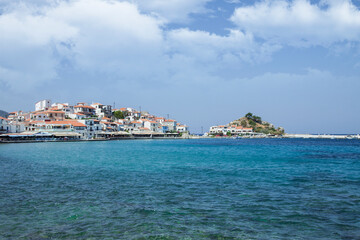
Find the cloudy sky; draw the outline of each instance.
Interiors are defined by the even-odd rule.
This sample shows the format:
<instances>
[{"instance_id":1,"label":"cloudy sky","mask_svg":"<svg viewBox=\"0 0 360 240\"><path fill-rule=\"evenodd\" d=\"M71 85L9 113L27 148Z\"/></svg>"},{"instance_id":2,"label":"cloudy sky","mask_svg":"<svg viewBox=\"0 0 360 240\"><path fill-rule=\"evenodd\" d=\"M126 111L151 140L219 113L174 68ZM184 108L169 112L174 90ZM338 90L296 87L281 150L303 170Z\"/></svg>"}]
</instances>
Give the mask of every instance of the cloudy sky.
<instances>
[{"instance_id":1,"label":"cloudy sky","mask_svg":"<svg viewBox=\"0 0 360 240\"><path fill-rule=\"evenodd\" d=\"M202 125L206 131L210 125L227 123L251 111L278 126L283 126L287 132L308 133L360 133L360 0L287 1L209 0L6 0L0 0L0 109L8 111L21 110L33 110L35 102L42 99L51 99L55 102L100 102L118 107L128 106L142 109L158 115L167 115L189 125L192 132L200 132Z\"/></svg>"}]
</instances>

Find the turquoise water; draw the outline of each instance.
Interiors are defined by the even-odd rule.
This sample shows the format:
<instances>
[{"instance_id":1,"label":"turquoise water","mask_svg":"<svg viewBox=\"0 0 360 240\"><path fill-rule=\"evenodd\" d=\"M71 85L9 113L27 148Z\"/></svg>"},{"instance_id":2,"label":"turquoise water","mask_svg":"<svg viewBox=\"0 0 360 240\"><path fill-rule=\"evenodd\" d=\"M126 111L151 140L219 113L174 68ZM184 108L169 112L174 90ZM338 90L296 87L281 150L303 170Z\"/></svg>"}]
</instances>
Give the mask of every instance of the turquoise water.
<instances>
[{"instance_id":1,"label":"turquoise water","mask_svg":"<svg viewBox=\"0 0 360 240\"><path fill-rule=\"evenodd\" d=\"M238 139L202 139L198 140L144 140L100 142L5 144L0 145L0 239L360 239L360 140Z\"/></svg>"}]
</instances>

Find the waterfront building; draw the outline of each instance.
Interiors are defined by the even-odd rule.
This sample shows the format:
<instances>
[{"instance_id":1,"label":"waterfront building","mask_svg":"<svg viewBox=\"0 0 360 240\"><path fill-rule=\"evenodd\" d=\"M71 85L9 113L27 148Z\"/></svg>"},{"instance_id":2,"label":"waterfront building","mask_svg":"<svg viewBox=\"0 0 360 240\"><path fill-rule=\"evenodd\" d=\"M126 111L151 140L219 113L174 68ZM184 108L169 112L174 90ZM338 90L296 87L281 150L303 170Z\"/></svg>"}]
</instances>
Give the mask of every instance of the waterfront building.
<instances>
[{"instance_id":1,"label":"waterfront building","mask_svg":"<svg viewBox=\"0 0 360 240\"><path fill-rule=\"evenodd\" d=\"M146 128L150 130L150 131L157 132L158 130L159 123L155 121L147 120L146 120L142 123L144 123L144 128Z\"/></svg>"},{"instance_id":2,"label":"waterfront building","mask_svg":"<svg viewBox=\"0 0 360 240\"><path fill-rule=\"evenodd\" d=\"M162 121L162 125L166 126L168 127L168 131L176 131L176 124L177 124L176 120L169 119L165 119L167 120Z\"/></svg>"},{"instance_id":3,"label":"waterfront building","mask_svg":"<svg viewBox=\"0 0 360 240\"><path fill-rule=\"evenodd\" d=\"M9 127L10 120L2 117L0 117L0 134L2 133L6 133L10 131L10 125Z\"/></svg>"},{"instance_id":4,"label":"waterfront building","mask_svg":"<svg viewBox=\"0 0 360 240\"><path fill-rule=\"evenodd\" d=\"M36 111L32 112L25 112L19 111L11 112L8 119L0 119L0 134L9 133L21 133L38 134L51 132L52 136L59 138L64 137L69 137L79 139L107 138L109 136L120 135L126 131L126 134L137 133L141 133L143 137L147 134L159 136L159 135L176 131L180 132L184 132L188 131L187 126L179 123L175 120L155 116L146 111L141 112L133 108L126 108L114 109L109 105L105 105L98 103L94 103L89 105L84 102L79 102L74 106L67 103L57 103L51 104L51 100L42 100L35 104ZM119 110L127 114L124 119L115 119L112 113Z\"/></svg>"},{"instance_id":5,"label":"waterfront building","mask_svg":"<svg viewBox=\"0 0 360 240\"><path fill-rule=\"evenodd\" d=\"M176 131L178 132L185 133L183 132L188 132L188 126L179 124L176 126Z\"/></svg>"}]
</instances>

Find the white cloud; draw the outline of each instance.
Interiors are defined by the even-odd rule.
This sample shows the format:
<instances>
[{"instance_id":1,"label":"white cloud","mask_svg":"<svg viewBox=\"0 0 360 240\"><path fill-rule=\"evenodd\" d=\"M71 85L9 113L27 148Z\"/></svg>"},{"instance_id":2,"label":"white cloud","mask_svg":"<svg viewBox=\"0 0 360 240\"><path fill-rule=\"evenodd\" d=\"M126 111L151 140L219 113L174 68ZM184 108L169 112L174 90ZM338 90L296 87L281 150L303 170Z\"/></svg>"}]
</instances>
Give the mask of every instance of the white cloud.
<instances>
[{"instance_id":1,"label":"white cloud","mask_svg":"<svg viewBox=\"0 0 360 240\"><path fill-rule=\"evenodd\" d=\"M205 7L206 3L213 0L128 0L135 3L136 3L142 11L149 12L163 19L168 22L185 22L189 20L189 14L203 13L207 11Z\"/></svg>"},{"instance_id":2,"label":"white cloud","mask_svg":"<svg viewBox=\"0 0 360 240\"><path fill-rule=\"evenodd\" d=\"M272 1L266 0L250 6L241 7L236 9L231 19L241 30L252 33L256 36L262 38L266 41L272 41L295 46L305 46L322 45L327 46L331 44L346 41L360 41L360 10L348 0L324 1L320 4L312 4L308 1L304 0L286 1L282 0Z\"/></svg>"},{"instance_id":3,"label":"white cloud","mask_svg":"<svg viewBox=\"0 0 360 240\"><path fill-rule=\"evenodd\" d=\"M32 85L35 86L57 78L62 67L63 61L71 61L71 68L77 68L86 73L102 73L113 74L114 78L118 77L117 72L126 77L128 72L135 72L145 74L146 70L156 63L152 57L156 59L161 52L162 36L161 24L157 19L139 13L135 5L125 2L110 2L98 0L82 0L71 2L63 2L53 7L37 8L35 12L30 8L23 7L15 11L0 15L0 68L0 80L13 89L26 88Z\"/></svg>"},{"instance_id":4,"label":"white cloud","mask_svg":"<svg viewBox=\"0 0 360 240\"><path fill-rule=\"evenodd\" d=\"M137 5L141 12L151 15L168 23L173 22L180 22L182 23L187 22L192 18L188 15L194 14L205 13L207 12L206 5L209 1L210 2L214 0L101 0L107 2L128 2L132 4ZM54 7L62 3L69 3L79 1L77 0L0 0L0 13L3 11L7 12L15 9L19 8L19 5L36 8L46 6L50 6Z\"/></svg>"},{"instance_id":5,"label":"white cloud","mask_svg":"<svg viewBox=\"0 0 360 240\"><path fill-rule=\"evenodd\" d=\"M23 6L0 16L0 52L0 80L13 90L26 89L48 83L56 79L63 79L66 72L73 72L72 76L81 76L79 83L90 85L98 83L99 79L110 81L113 85L122 86L131 82L137 82L143 84L189 81L196 79L203 81L207 78L220 78L225 74L237 74L241 65L245 62L252 63L268 59L273 51L277 50L279 46L266 44L259 44L254 41L252 34L236 30L232 31L226 36L221 36L203 31L192 31L187 29L167 30L162 29L163 23L158 18L140 12L136 5L126 2L95 0L80 0L76 1L64 1L57 4L35 8Z\"/></svg>"},{"instance_id":6,"label":"white cloud","mask_svg":"<svg viewBox=\"0 0 360 240\"><path fill-rule=\"evenodd\" d=\"M230 74L237 75L241 66L245 63L256 63L268 60L273 52L280 48L276 45L260 44L255 42L252 34L247 34L237 30L230 31L229 35L221 36L203 31L193 31L186 29L179 29L168 32L166 41L171 56L178 61L182 60L184 63L176 65L182 66L181 67L189 63L189 68L193 68L202 73L202 74L207 73L221 78L222 76Z\"/></svg>"}]
</instances>

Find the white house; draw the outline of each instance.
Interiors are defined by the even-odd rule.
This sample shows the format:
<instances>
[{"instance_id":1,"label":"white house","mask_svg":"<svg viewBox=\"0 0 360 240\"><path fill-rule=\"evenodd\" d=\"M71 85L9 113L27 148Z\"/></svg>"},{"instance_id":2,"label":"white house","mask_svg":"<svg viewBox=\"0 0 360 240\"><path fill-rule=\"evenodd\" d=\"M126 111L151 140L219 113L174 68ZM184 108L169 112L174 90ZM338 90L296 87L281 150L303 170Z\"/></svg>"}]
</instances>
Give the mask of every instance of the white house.
<instances>
[{"instance_id":1,"label":"white house","mask_svg":"<svg viewBox=\"0 0 360 240\"><path fill-rule=\"evenodd\" d=\"M176 131L179 132L188 132L188 126L179 124L179 125L176 126Z\"/></svg>"},{"instance_id":2,"label":"white house","mask_svg":"<svg viewBox=\"0 0 360 240\"><path fill-rule=\"evenodd\" d=\"M39 102L35 103L35 111L42 111L47 110L51 108L51 100L40 100L42 101L37 101Z\"/></svg>"},{"instance_id":3,"label":"white house","mask_svg":"<svg viewBox=\"0 0 360 240\"><path fill-rule=\"evenodd\" d=\"M163 126L167 126L169 131L176 131L176 126L177 122L176 121L171 119L166 119L168 120L164 120L162 123Z\"/></svg>"},{"instance_id":4,"label":"white house","mask_svg":"<svg viewBox=\"0 0 360 240\"><path fill-rule=\"evenodd\" d=\"M131 124L134 128L138 128L143 127L143 122L139 121L132 121Z\"/></svg>"},{"instance_id":5,"label":"white house","mask_svg":"<svg viewBox=\"0 0 360 240\"><path fill-rule=\"evenodd\" d=\"M105 105L98 103L94 103L89 106L91 106L95 108L95 114L99 117L101 118L106 117L111 117L112 115L112 106L110 105Z\"/></svg>"},{"instance_id":6,"label":"white house","mask_svg":"<svg viewBox=\"0 0 360 240\"><path fill-rule=\"evenodd\" d=\"M35 121L50 120L48 117L48 115L43 112L36 112L31 114L31 119Z\"/></svg>"},{"instance_id":7,"label":"white house","mask_svg":"<svg viewBox=\"0 0 360 240\"><path fill-rule=\"evenodd\" d=\"M88 106L82 103L78 103L78 105L74 106L74 112L77 113L81 113L89 116L97 114L95 112L95 108L91 106Z\"/></svg>"},{"instance_id":8,"label":"white house","mask_svg":"<svg viewBox=\"0 0 360 240\"><path fill-rule=\"evenodd\" d=\"M214 126L210 127L210 129L209 133L212 134L221 134L221 133L225 135L226 134L229 132L233 135L235 135L247 133L251 133L253 132L253 128L245 128L241 126L231 125L233 126L221 125L219 126Z\"/></svg>"},{"instance_id":9,"label":"white house","mask_svg":"<svg viewBox=\"0 0 360 240\"><path fill-rule=\"evenodd\" d=\"M146 128L150 130L150 131L157 132L158 130L159 123L155 121L147 120L145 120L144 123L144 128Z\"/></svg>"},{"instance_id":10,"label":"white house","mask_svg":"<svg viewBox=\"0 0 360 240\"><path fill-rule=\"evenodd\" d=\"M90 139L96 137L96 136L102 129L99 121L95 119L87 119L85 120L78 120L78 122L84 124L86 127L86 132L84 132L85 135L87 139Z\"/></svg>"},{"instance_id":11,"label":"white house","mask_svg":"<svg viewBox=\"0 0 360 240\"><path fill-rule=\"evenodd\" d=\"M82 113L70 113L66 115L67 117L73 119L77 119L77 120L86 118L86 115Z\"/></svg>"},{"instance_id":12,"label":"white house","mask_svg":"<svg viewBox=\"0 0 360 240\"><path fill-rule=\"evenodd\" d=\"M2 117L0 117L0 135L1 133L5 133L9 132L10 129L9 124L10 120Z\"/></svg>"},{"instance_id":13,"label":"white house","mask_svg":"<svg viewBox=\"0 0 360 240\"><path fill-rule=\"evenodd\" d=\"M25 131L25 124L22 122L10 122L9 126L8 124L9 129L8 132L13 133L20 133Z\"/></svg>"}]
</instances>

